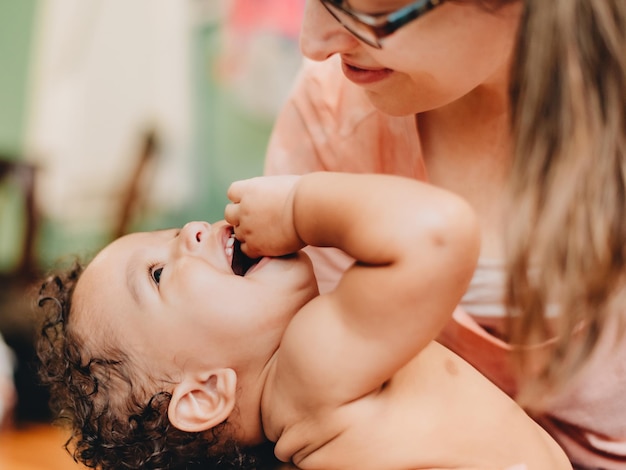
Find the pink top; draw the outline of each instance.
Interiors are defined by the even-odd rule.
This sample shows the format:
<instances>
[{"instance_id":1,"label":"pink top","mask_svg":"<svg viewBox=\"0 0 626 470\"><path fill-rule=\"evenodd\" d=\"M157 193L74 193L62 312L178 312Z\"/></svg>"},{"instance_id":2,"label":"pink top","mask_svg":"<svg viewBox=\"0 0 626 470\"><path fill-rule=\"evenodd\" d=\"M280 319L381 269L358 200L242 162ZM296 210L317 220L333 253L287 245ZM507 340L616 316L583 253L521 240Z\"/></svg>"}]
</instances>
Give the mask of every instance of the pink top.
<instances>
[{"instance_id":1,"label":"pink top","mask_svg":"<svg viewBox=\"0 0 626 470\"><path fill-rule=\"evenodd\" d=\"M278 119L269 144L265 172L269 174L299 174L314 171L335 171L398 174L422 180L427 179L414 117L394 117L383 114L373 107L361 89L345 79L336 60L331 59L321 63L305 62L290 98ZM590 365L557 396L547 397L544 414L538 420L562 445L574 463L593 469L626 470L626 340L615 348L616 341L608 333ZM517 385L514 378L510 346L488 332L482 318L474 309L471 316L460 306L455 312L452 320L440 336L439 341L463 357L510 395L516 395ZM350 259L334 249L308 249L313 259L321 290L326 290L333 286L342 270L350 263ZM546 345L538 345L530 354L540 354L546 350Z\"/></svg>"}]
</instances>

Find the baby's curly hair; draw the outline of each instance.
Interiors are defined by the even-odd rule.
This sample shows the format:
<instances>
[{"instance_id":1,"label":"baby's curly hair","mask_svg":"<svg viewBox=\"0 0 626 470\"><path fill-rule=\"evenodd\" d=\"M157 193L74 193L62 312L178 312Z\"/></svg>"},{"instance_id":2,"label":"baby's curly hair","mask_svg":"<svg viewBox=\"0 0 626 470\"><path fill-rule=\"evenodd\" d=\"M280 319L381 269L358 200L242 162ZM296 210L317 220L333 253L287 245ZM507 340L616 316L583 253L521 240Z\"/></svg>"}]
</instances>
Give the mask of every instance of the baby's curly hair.
<instances>
[{"instance_id":1,"label":"baby's curly hair","mask_svg":"<svg viewBox=\"0 0 626 470\"><path fill-rule=\"evenodd\" d=\"M171 396L166 390L151 394L133 385L138 375L130 357L118 348L110 347L99 357L91 357L85 342L68 327L72 313L72 298L75 287L84 269L82 263L76 262L69 268L49 276L39 289L38 306L42 312L41 326L36 345L39 361L39 376L50 392L50 405L58 421L68 426L72 434L64 446L75 460L91 468L104 469L237 469L258 470L274 468L278 462L273 455L272 444L268 443L252 449L241 449L233 442L223 443L219 438L226 422L208 432L200 433L183 432L170 424L167 411Z\"/></svg>"}]
</instances>

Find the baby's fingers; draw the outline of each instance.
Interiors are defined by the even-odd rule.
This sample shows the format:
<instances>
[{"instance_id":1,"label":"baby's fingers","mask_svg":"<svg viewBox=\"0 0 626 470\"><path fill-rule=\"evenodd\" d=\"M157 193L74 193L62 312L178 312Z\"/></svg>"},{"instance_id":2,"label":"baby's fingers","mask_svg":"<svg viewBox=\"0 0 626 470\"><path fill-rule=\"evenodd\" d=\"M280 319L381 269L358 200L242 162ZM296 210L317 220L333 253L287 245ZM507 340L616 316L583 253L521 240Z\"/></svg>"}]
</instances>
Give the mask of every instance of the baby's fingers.
<instances>
[{"instance_id":1,"label":"baby's fingers","mask_svg":"<svg viewBox=\"0 0 626 470\"><path fill-rule=\"evenodd\" d=\"M231 183L227 191L227 195L228 199L235 203L240 203L248 180L239 180Z\"/></svg>"},{"instance_id":2,"label":"baby's fingers","mask_svg":"<svg viewBox=\"0 0 626 470\"><path fill-rule=\"evenodd\" d=\"M226 221L231 225L235 227L239 226L240 222L240 209L239 204L231 203L226 205L224 212L224 217Z\"/></svg>"},{"instance_id":3,"label":"baby's fingers","mask_svg":"<svg viewBox=\"0 0 626 470\"><path fill-rule=\"evenodd\" d=\"M240 248L243 253L250 258L254 259L259 258L264 255L263 254L263 253L257 249L256 249L250 245L247 241L243 240L242 242L240 239Z\"/></svg>"}]
</instances>

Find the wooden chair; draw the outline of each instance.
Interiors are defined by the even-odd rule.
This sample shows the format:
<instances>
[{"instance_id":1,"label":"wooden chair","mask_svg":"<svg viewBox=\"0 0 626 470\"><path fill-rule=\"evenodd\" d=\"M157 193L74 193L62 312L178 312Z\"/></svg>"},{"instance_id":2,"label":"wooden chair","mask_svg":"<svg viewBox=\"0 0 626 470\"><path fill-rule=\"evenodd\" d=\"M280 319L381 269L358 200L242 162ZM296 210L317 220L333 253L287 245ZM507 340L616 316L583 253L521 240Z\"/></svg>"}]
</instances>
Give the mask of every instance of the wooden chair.
<instances>
[{"instance_id":1,"label":"wooden chair","mask_svg":"<svg viewBox=\"0 0 626 470\"><path fill-rule=\"evenodd\" d=\"M35 246L36 238L39 222L39 216L36 206L35 195L37 167L30 163L16 160L0 154L0 185L11 181L16 188L17 186L23 207L23 221L8 221L6 214L2 214L2 225L6 231L5 223L12 225L23 222L23 234L21 247L18 247L19 252L16 265L7 272L0 273L0 280L4 282L9 281L31 281L37 273L38 275ZM0 206L0 211L4 210Z\"/></svg>"}]
</instances>

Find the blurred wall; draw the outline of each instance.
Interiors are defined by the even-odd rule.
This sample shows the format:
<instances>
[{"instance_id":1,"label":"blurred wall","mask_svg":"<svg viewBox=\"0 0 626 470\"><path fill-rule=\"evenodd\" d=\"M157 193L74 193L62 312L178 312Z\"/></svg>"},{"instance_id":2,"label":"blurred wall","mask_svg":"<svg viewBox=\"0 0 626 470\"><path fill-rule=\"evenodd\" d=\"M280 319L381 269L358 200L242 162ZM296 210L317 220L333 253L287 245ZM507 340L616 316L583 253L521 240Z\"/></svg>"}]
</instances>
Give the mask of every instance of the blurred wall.
<instances>
[{"instance_id":1,"label":"blurred wall","mask_svg":"<svg viewBox=\"0 0 626 470\"><path fill-rule=\"evenodd\" d=\"M29 153L42 167L40 205L47 215L66 224L81 223L105 229L117 215L120 198L131 177L145 132L154 129L159 140L159 160L152 177L158 187L168 190L149 192L149 203L163 207L174 206L187 199L191 125L190 114L189 18L187 2L168 0L43 0L38 10L30 106L28 113L27 144Z\"/></svg>"}]
</instances>

